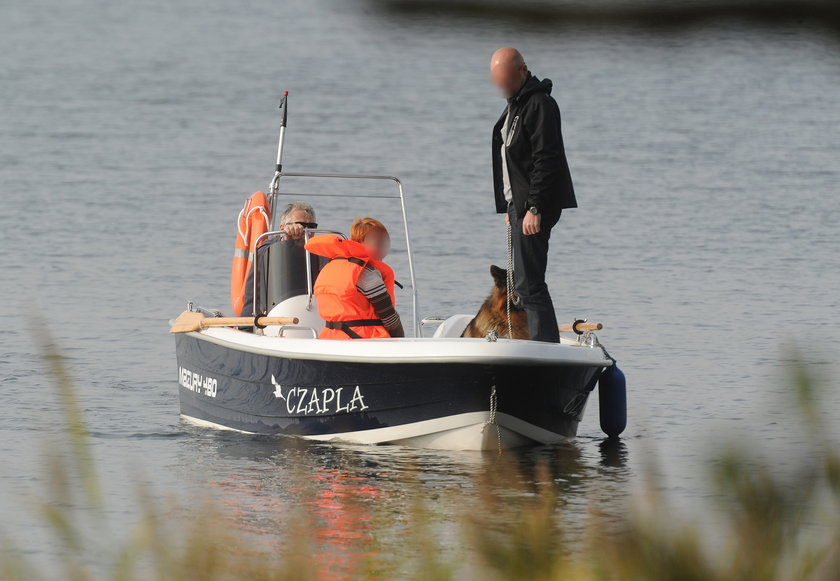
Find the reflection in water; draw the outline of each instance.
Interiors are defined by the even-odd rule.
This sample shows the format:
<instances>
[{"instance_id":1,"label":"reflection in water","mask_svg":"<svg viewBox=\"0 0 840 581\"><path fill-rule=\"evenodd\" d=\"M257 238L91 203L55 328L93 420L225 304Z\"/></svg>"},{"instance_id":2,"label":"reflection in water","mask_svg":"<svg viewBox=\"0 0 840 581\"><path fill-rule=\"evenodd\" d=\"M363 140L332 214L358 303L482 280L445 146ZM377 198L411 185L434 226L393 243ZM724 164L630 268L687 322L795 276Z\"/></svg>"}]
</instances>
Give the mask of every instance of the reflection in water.
<instances>
[{"instance_id":1,"label":"reflection in water","mask_svg":"<svg viewBox=\"0 0 840 581\"><path fill-rule=\"evenodd\" d=\"M616 438L605 438L599 445L601 456L601 465L605 467L623 468L626 464L627 460L627 448L624 442Z\"/></svg>"},{"instance_id":2,"label":"reflection in water","mask_svg":"<svg viewBox=\"0 0 840 581\"><path fill-rule=\"evenodd\" d=\"M373 528L374 520L369 507L382 496L382 491L372 481L345 470L325 469L316 470L312 475L315 486L315 499L304 503L313 509L311 513L316 520L318 546L323 548L322 557L319 561L319 578L326 579L331 571L353 571L359 569L361 558L369 554L361 547L374 540Z\"/></svg>"},{"instance_id":3,"label":"reflection in water","mask_svg":"<svg viewBox=\"0 0 840 581\"><path fill-rule=\"evenodd\" d=\"M538 486L552 484L557 500L557 510L567 542L581 542L592 507L602 515L623 514L628 492L627 447L621 442L581 438L564 444L508 452L504 454L426 450L392 446L331 445L288 438L277 438L210 431L189 427L190 435L183 442L189 481L195 480L195 470L213 468L207 476L208 488L219 495L240 529L239 533L253 539L253 546L270 551L285 551L302 536L313 542L319 578L339 578L370 569L372 562L380 574L394 573L393 568L412 559L412 548L404 543L406 535L420 527L432 531L443 547L463 544L444 542L448 538L463 540L465 519L479 514L491 528L503 531L509 522L519 517L523 504L533 500ZM442 558L454 559L460 547Z\"/></svg>"}]
</instances>

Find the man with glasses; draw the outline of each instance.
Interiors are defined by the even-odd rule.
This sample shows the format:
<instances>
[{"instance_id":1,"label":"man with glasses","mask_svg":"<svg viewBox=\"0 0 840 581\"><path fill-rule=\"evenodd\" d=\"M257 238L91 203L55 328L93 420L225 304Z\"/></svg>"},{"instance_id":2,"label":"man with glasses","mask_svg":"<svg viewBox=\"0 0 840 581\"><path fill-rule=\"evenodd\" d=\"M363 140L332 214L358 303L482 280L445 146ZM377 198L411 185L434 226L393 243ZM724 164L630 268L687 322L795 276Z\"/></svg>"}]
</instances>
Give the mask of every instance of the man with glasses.
<instances>
[{"instance_id":1,"label":"man with glasses","mask_svg":"<svg viewBox=\"0 0 840 581\"><path fill-rule=\"evenodd\" d=\"M315 229L318 225L315 221L315 212L311 205L304 202L296 201L288 204L281 215L279 222L279 228L285 232L287 240L295 240L303 238L305 228Z\"/></svg>"},{"instance_id":2,"label":"man with glasses","mask_svg":"<svg viewBox=\"0 0 840 581\"><path fill-rule=\"evenodd\" d=\"M304 237L306 228L313 229L317 228L315 212L311 205L304 202L297 201L287 204L279 219L279 229L286 233L284 238L269 237L262 242L256 251L256 255L245 283L245 293L243 306L240 316L253 317L254 281L253 267L259 262L262 275L267 274L262 270L267 263L265 255L273 245L278 243L290 245L302 258L302 268L305 269L305 252L303 248L305 242ZM260 305L264 310L266 305Z\"/></svg>"}]
</instances>

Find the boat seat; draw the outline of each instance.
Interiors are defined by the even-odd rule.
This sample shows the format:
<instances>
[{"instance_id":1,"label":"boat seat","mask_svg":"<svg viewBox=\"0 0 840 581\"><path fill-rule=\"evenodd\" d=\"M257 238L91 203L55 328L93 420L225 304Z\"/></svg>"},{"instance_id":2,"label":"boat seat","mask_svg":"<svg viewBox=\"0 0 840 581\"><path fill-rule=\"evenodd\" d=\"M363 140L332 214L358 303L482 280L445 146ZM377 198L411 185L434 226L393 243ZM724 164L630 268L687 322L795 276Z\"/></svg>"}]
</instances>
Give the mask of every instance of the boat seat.
<instances>
[{"instance_id":1,"label":"boat seat","mask_svg":"<svg viewBox=\"0 0 840 581\"><path fill-rule=\"evenodd\" d=\"M299 318L299 323L286 329L283 336L294 338L314 338L311 328L318 334L325 324L318 313L317 301L313 296L311 308L307 310L309 295L299 295L285 299L269 311L268 316L280 316L295 317ZM264 329L264 334L270 336L277 336L280 331L280 326L270 325Z\"/></svg>"},{"instance_id":2,"label":"boat seat","mask_svg":"<svg viewBox=\"0 0 840 581\"><path fill-rule=\"evenodd\" d=\"M460 337L468 325L474 317L473 315L463 314L458 314L449 317L437 328L433 336L435 338L456 338Z\"/></svg>"}]
</instances>

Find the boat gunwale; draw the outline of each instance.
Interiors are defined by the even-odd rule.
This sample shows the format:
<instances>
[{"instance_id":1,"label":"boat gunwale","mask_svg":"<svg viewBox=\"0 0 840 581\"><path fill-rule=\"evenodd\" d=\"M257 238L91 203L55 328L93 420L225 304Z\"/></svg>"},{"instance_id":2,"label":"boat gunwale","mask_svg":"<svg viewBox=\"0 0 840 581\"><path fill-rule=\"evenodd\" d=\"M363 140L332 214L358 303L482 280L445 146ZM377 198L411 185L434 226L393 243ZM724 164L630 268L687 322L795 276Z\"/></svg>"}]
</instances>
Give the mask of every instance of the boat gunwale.
<instances>
[{"instance_id":1,"label":"boat gunwale","mask_svg":"<svg viewBox=\"0 0 840 581\"><path fill-rule=\"evenodd\" d=\"M371 355L360 353L331 353L284 349L282 343L300 345L304 342L312 344L321 340L315 339L282 338L248 334L241 335L247 342L234 341L224 335L246 332L225 328L210 328L185 334L195 338L236 350L279 358L367 364L438 364L443 363L485 365L515 365L610 367L613 363L598 346L563 343L551 344L522 340L499 339L494 342L479 338L413 338L365 339L343 342L348 345L376 344L380 347L387 345L393 345L441 343L449 345L466 344L474 346L482 344L502 349L508 352L444 355L412 355L396 354L392 356L381 354ZM525 355L521 353L524 344L543 351L561 349L568 353L600 353L601 359L589 354L585 359L558 358L557 354ZM254 344L255 342L272 342L272 347ZM517 351L511 355L510 349Z\"/></svg>"}]
</instances>

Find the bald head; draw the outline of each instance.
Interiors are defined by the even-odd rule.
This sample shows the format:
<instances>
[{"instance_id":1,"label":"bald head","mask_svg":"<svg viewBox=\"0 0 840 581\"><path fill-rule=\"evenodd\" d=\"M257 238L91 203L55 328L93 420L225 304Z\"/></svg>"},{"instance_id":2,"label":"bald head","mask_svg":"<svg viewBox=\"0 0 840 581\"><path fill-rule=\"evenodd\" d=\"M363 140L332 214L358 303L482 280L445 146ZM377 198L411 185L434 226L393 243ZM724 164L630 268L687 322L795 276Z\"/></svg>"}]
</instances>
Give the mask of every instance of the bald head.
<instances>
[{"instance_id":1,"label":"bald head","mask_svg":"<svg viewBox=\"0 0 840 581\"><path fill-rule=\"evenodd\" d=\"M504 47L495 51L491 59L491 72L495 67L518 68L525 64L523 56L517 49L510 47Z\"/></svg>"},{"instance_id":2,"label":"bald head","mask_svg":"<svg viewBox=\"0 0 840 581\"><path fill-rule=\"evenodd\" d=\"M491 79L504 98L509 98L516 94L521 88L527 78L528 72L527 66L522 55L517 49L510 47L504 47L495 51L491 59L490 68L490 73Z\"/></svg>"}]
</instances>

